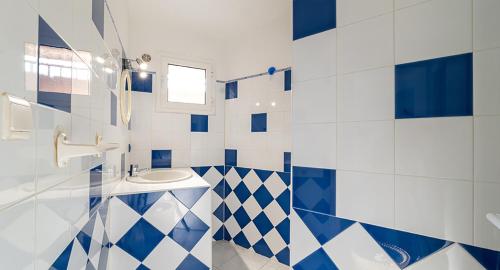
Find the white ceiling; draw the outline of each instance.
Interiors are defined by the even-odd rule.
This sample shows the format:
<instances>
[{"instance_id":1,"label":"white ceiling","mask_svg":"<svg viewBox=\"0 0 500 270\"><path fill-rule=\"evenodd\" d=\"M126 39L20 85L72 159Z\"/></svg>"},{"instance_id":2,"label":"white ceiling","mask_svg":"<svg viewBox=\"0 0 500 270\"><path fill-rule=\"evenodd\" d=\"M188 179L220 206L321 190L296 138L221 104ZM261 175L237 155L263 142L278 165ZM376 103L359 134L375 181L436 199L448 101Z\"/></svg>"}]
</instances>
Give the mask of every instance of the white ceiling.
<instances>
[{"instance_id":1,"label":"white ceiling","mask_svg":"<svg viewBox=\"0 0 500 270\"><path fill-rule=\"evenodd\" d=\"M291 4L292 0L129 0L130 15L133 22L141 21L153 24L152 27L157 26L164 27L170 31L173 29L213 38L222 39L237 35L244 31L262 31L263 29L270 28L276 23L281 25L290 23L291 11Z\"/></svg>"}]
</instances>

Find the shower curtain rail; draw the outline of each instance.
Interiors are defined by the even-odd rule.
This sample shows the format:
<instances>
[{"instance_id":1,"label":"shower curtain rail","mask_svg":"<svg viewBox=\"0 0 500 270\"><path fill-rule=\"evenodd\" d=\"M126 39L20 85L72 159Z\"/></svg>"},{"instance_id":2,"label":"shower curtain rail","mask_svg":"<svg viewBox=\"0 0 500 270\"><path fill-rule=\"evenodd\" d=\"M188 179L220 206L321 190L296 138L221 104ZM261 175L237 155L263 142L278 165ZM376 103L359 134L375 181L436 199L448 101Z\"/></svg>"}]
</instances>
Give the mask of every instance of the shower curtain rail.
<instances>
[{"instance_id":1,"label":"shower curtain rail","mask_svg":"<svg viewBox=\"0 0 500 270\"><path fill-rule=\"evenodd\" d=\"M215 82L220 83L229 83L243 80L253 78L262 76L266 75L270 75L270 73L268 72L264 72L262 73L256 74L247 76L234 79L225 81L221 80L218 80ZM280 72L291 70L291 67L285 67L287 68L276 69L275 73Z\"/></svg>"}]
</instances>

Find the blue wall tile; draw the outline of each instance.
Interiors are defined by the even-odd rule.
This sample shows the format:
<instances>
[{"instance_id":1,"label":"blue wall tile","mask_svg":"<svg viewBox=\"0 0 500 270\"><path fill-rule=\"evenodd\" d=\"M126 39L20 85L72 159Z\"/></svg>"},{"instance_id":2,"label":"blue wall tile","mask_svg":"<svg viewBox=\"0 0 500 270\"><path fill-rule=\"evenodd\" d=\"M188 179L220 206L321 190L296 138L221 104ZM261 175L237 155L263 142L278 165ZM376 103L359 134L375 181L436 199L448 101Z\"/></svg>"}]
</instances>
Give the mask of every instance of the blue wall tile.
<instances>
[{"instance_id":1,"label":"blue wall tile","mask_svg":"<svg viewBox=\"0 0 500 270\"><path fill-rule=\"evenodd\" d=\"M472 246L463 244L460 245L478 261L481 265L487 269L492 269L499 270L500 268L500 251L496 251Z\"/></svg>"},{"instance_id":2,"label":"blue wall tile","mask_svg":"<svg viewBox=\"0 0 500 270\"><path fill-rule=\"evenodd\" d=\"M131 75L132 83L132 91L143 92L148 93L152 93L153 83L153 74L148 74L146 78L141 78L139 74L141 73L137 72L132 72L132 77Z\"/></svg>"},{"instance_id":3,"label":"blue wall tile","mask_svg":"<svg viewBox=\"0 0 500 270\"><path fill-rule=\"evenodd\" d=\"M172 160L172 151L170 150L152 150L152 168L171 168Z\"/></svg>"},{"instance_id":4,"label":"blue wall tile","mask_svg":"<svg viewBox=\"0 0 500 270\"><path fill-rule=\"evenodd\" d=\"M312 212L303 210L295 209L296 212L301 219L318 241L322 245L326 243L345 230L356 222L349 220Z\"/></svg>"},{"instance_id":5,"label":"blue wall tile","mask_svg":"<svg viewBox=\"0 0 500 270\"><path fill-rule=\"evenodd\" d=\"M293 39L295 40L312 35L331 29L336 28L336 0L293 0Z\"/></svg>"},{"instance_id":6,"label":"blue wall tile","mask_svg":"<svg viewBox=\"0 0 500 270\"><path fill-rule=\"evenodd\" d=\"M71 101L72 83L71 79L60 78L56 81L51 79L49 84L44 83L49 79L39 74L37 91L38 89L37 100L38 103L66 112L71 113ZM70 49L69 45L44 21L42 17L39 17L38 33L39 47L39 51L42 55L43 53L40 48L45 47L55 48L59 49L60 57L65 58L72 57L74 53ZM58 83L57 88L53 87L54 82ZM40 70L40 62L37 63ZM49 55L45 55L42 57L49 57ZM60 60L59 57L53 60Z\"/></svg>"},{"instance_id":7,"label":"blue wall tile","mask_svg":"<svg viewBox=\"0 0 500 270\"><path fill-rule=\"evenodd\" d=\"M116 126L117 126L117 99L116 95L112 92L110 92L111 97L111 101L110 105L111 125Z\"/></svg>"},{"instance_id":8,"label":"blue wall tile","mask_svg":"<svg viewBox=\"0 0 500 270\"><path fill-rule=\"evenodd\" d=\"M446 57L405 64L397 65L395 71L395 86L396 96L395 107L396 119L411 118L437 117L460 116L469 116L473 114L473 57L471 53Z\"/></svg>"},{"instance_id":9,"label":"blue wall tile","mask_svg":"<svg viewBox=\"0 0 500 270\"><path fill-rule=\"evenodd\" d=\"M257 114L252 114L251 117L251 132L267 132L267 113L261 113Z\"/></svg>"},{"instance_id":10,"label":"blue wall tile","mask_svg":"<svg viewBox=\"0 0 500 270\"><path fill-rule=\"evenodd\" d=\"M284 172L291 172L291 152L284 152Z\"/></svg>"},{"instance_id":11,"label":"blue wall tile","mask_svg":"<svg viewBox=\"0 0 500 270\"><path fill-rule=\"evenodd\" d=\"M105 5L104 0L92 0L92 19L97 29L101 36L102 37L104 37L104 11Z\"/></svg>"},{"instance_id":12,"label":"blue wall tile","mask_svg":"<svg viewBox=\"0 0 500 270\"><path fill-rule=\"evenodd\" d=\"M293 270L337 270L339 269L331 259L329 255L321 248L319 249L293 266Z\"/></svg>"},{"instance_id":13,"label":"blue wall tile","mask_svg":"<svg viewBox=\"0 0 500 270\"><path fill-rule=\"evenodd\" d=\"M236 81L234 82L226 83L225 88L225 99L233 99L238 97L238 82Z\"/></svg>"},{"instance_id":14,"label":"blue wall tile","mask_svg":"<svg viewBox=\"0 0 500 270\"><path fill-rule=\"evenodd\" d=\"M102 165L100 165L90 170L90 174L89 201L89 216L92 216L95 211L97 210L97 206L101 203L102 199Z\"/></svg>"},{"instance_id":15,"label":"blue wall tile","mask_svg":"<svg viewBox=\"0 0 500 270\"><path fill-rule=\"evenodd\" d=\"M195 114L191 115L191 132L208 132L208 115L193 115Z\"/></svg>"},{"instance_id":16,"label":"blue wall tile","mask_svg":"<svg viewBox=\"0 0 500 270\"><path fill-rule=\"evenodd\" d=\"M336 171L331 169L324 169L293 166L293 207L328 214L335 215L336 211Z\"/></svg>"},{"instance_id":17,"label":"blue wall tile","mask_svg":"<svg viewBox=\"0 0 500 270\"><path fill-rule=\"evenodd\" d=\"M237 150L233 149L225 149L225 165L228 166L237 166Z\"/></svg>"},{"instance_id":18,"label":"blue wall tile","mask_svg":"<svg viewBox=\"0 0 500 270\"><path fill-rule=\"evenodd\" d=\"M288 70L284 72L284 91L290 91L292 88L291 84L292 76L292 71L290 70Z\"/></svg>"},{"instance_id":19,"label":"blue wall tile","mask_svg":"<svg viewBox=\"0 0 500 270\"><path fill-rule=\"evenodd\" d=\"M154 249L161 241L165 236L162 232L157 229L147 221L141 217L138 222L133 225L129 230L116 244L119 247L135 258L139 261L143 261Z\"/></svg>"}]
</instances>

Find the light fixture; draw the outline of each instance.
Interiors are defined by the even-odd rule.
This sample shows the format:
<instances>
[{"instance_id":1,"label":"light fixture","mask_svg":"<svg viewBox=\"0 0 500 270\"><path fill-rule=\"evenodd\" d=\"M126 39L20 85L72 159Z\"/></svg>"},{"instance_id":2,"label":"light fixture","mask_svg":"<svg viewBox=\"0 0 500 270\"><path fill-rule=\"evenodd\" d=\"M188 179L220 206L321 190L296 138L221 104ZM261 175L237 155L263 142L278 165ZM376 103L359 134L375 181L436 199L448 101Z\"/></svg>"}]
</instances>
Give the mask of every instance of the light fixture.
<instances>
[{"instance_id":1,"label":"light fixture","mask_svg":"<svg viewBox=\"0 0 500 270\"><path fill-rule=\"evenodd\" d=\"M114 71L112 68L108 67L103 67L103 71L109 74L112 74Z\"/></svg>"},{"instance_id":2,"label":"light fixture","mask_svg":"<svg viewBox=\"0 0 500 270\"><path fill-rule=\"evenodd\" d=\"M260 106L260 102L258 102L255 104L258 108Z\"/></svg>"},{"instance_id":3,"label":"light fixture","mask_svg":"<svg viewBox=\"0 0 500 270\"><path fill-rule=\"evenodd\" d=\"M123 59L123 69L125 69L133 71L139 71L139 77L142 79L148 78L147 77L148 72L145 71L148 69L148 64L151 60L151 56L148 54L142 54L140 58L130 59ZM138 65L134 69L134 63Z\"/></svg>"},{"instance_id":4,"label":"light fixture","mask_svg":"<svg viewBox=\"0 0 500 270\"><path fill-rule=\"evenodd\" d=\"M276 102L272 101L274 102L271 102L271 106L274 107L276 106Z\"/></svg>"},{"instance_id":5,"label":"light fixture","mask_svg":"<svg viewBox=\"0 0 500 270\"><path fill-rule=\"evenodd\" d=\"M95 58L96 62L100 63L98 64L102 64L106 61L105 60L104 58L100 56L96 56Z\"/></svg>"}]
</instances>

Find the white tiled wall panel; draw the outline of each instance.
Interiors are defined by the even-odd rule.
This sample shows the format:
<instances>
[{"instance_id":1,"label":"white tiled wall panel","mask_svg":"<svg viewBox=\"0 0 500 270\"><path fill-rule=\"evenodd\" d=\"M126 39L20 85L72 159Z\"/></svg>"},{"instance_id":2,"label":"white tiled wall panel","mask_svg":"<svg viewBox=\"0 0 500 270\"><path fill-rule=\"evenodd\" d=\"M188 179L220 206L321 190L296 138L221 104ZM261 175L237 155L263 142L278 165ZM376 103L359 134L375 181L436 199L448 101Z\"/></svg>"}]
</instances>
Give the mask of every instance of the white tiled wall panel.
<instances>
[{"instance_id":1,"label":"white tiled wall panel","mask_svg":"<svg viewBox=\"0 0 500 270\"><path fill-rule=\"evenodd\" d=\"M323 33L311 36L298 40L293 43L293 68L293 76L292 80L296 82L327 77L337 74L337 61L336 57L337 43L337 30L333 29Z\"/></svg>"},{"instance_id":2,"label":"white tiled wall panel","mask_svg":"<svg viewBox=\"0 0 500 270\"><path fill-rule=\"evenodd\" d=\"M394 56L393 21L394 19L392 14L387 14L344 27L338 29L338 68L339 74L343 74L375 68L394 65Z\"/></svg>"},{"instance_id":3,"label":"white tiled wall panel","mask_svg":"<svg viewBox=\"0 0 500 270\"><path fill-rule=\"evenodd\" d=\"M476 182L474 188L474 245L480 246L495 250L500 250L500 231L491 223L486 218L487 213L500 213L500 196L498 196L500 189L500 184L496 183L480 182Z\"/></svg>"},{"instance_id":4,"label":"white tiled wall panel","mask_svg":"<svg viewBox=\"0 0 500 270\"><path fill-rule=\"evenodd\" d=\"M486 181L500 183L500 170L499 166L500 156L500 145L499 141L500 135L500 116L485 116L481 117L476 117L474 123L474 177L476 181Z\"/></svg>"},{"instance_id":5,"label":"white tiled wall panel","mask_svg":"<svg viewBox=\"0 0 500 270\"><path fill-rule=\"evenodd\" d=\"M338 122L349 121L391 120L395 119L394 118L394 67L386 67L367 71L338 76ZM318 110L322 109L314 107Z\"/></svg>"},{"instance_id":6,"label":"white tiled wall panel","mask_svg":"<svg viewBox=\"0 0 500 270\"><path fill-rule=\"evenodd\" d=\"M369 122L361 122L339 123L337 128L338 169L392 174L394 171L394 121L371 121Z\"/></svg>"},{"instance_id":7,"label":"white tiled wall panel","mask_svg":"<svg viewBox=\"0 0 500 270\"><path fill-rule=\"evenodd\" d=\"M500 115L500 96L500 76L497 75L500 74L500 49L494 49L490 50L486 50L474 53L474 115Z\"/></svg>"},{"instance_id":8,"label":"white tiled wall panel","mask_svg":"<svg viewBox=\"0 0 500 270\"><path fill-rule=\"evenodd\" d=\"M339 27L376 16L379 15L393 11L393 0L375 0L377 1L370 0L337 0L337 22Z\"/></svg>"},{"instance_id":9,"label":"white tiled wall panel","mask_svg":"<svg viewBox=\"0 0 500 270\"><path fill-rule=\"evenodd\" d=\"M471 10L472 0L431 0L395 12L395 52L397 64L470 52L472 49L472 14Z\"/></svg>"},{"instance_id":10,"label":"white tiled wall panel","mask_svg":"<svg viewBox=\"0 0 500 270\"><path fill-rule=\"evenodd\" d=\"M335 101L337 96L337 77L333 76L320 79L294 83L293 96L294 94L292 115L294 123L312 123L333 122L337 122L337 110Z\"/></svg>"},{"instance_id":11,"label":"white tiled wall panel","mask_svg":"<svg viewBox=\"0 0 500 270\"><path fill-rule=\"evenodd\" d=\"M473 30L474 38L474 49L477 50L485 49L489 48L500 47L500 20L498 20L498 15L500 11L500 3L495 0L475 0L473 3L474 32Z\"/></svg>"},{"instance_id":12,"label":"white tiled wall panel","mask_svg":"<svg viewBox=\"0 0 500 270\"><path fill-rule=\"evenodd\" d=\"M416 119L397 120L395 128L395 158L396 174L420 176L438 178L448 178L455 179L472 180L473 174L473 121L472 117L456 117L454 118L438 118Z\"/></svg>"},{"instance_id":13,"label":"white tiled wall panel","mask_svg":"<svg viewBox=\"0 0 500 270\"><path fill-rule=\"evenodd\" d=\"M295 165L317 168L337 168L337 159L336 155L337 149L336 141L337 131L337 125L334 123L322 123L320 124L295 124L293 127L293 148L292 153L294 153L293 159Z\"/></svg>"},{"instance_id":14,"label":"white tiled wall panel","mask_svg":"<svg viewBox=\"0 0 500 270\"><path fill-rule=\"evenodd\" d=\"M456 180L443 180L428 178L396 175L395 202L395 224L396 228L405 231L415 232L420 234L447 239L463 243L472 244L473 240L472 230L473 226L473 183L468 181Z\"/></svg>"},{"instance_id":15,"label":"white tiled wall panel","mask_svg":"<svg viewBox=\"0 0 500 270\"><path fill-rule=\"evenodd\" d=\"M390 174L365 173L341 170L337 170L336 181L336 186L337 196L336 198L337 216L350 219L391 228L394 227L394 219L395 215L394 210L394 175Z\"/></svg>"}]
</instances>

